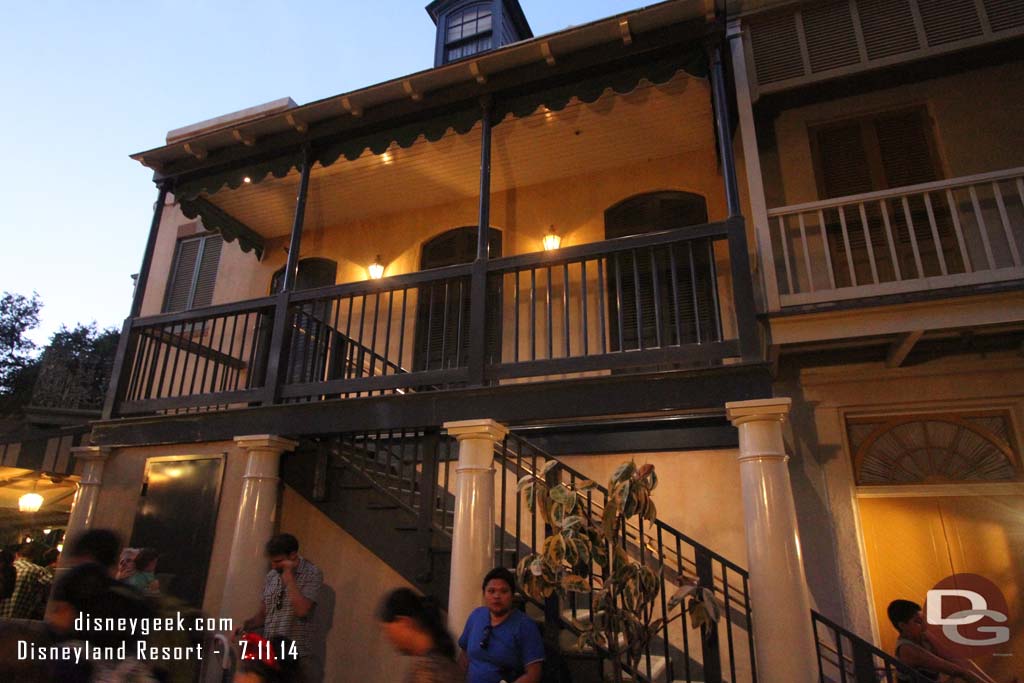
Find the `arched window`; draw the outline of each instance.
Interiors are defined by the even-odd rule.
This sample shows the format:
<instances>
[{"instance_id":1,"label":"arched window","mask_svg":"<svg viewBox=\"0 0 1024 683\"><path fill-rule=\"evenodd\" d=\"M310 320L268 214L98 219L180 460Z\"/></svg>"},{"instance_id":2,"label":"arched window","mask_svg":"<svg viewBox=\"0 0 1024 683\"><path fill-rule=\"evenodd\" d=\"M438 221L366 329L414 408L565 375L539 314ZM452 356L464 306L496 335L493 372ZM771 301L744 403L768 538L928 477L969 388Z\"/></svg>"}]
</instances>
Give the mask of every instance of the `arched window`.
<instances>
[{"instance_id":1,"label":"arched window","mask_svg":"<svg viewBox=\"0 0 1024 683\"><path fill-rule=\"evenodd\" d=\"M704 239L640 254L634 259L634 252L620 253L615 264L608 265L607 287L611 349L617 351L656 348L660 338L662 346L721 340L721 335L715 299L714 261L710 240ZM605 210L605 238L609 239L705 224L708 220L706 200L701 195L681 191L661 191L635 195ZM618 333L621 318L622 335Z\"/></svg>"},{"instance_id":2,"label":"arched window","mask_svg":"<svg viewBox=\"0 0 1024 683\"><path fill-rule=\"evenodd\" d=\"M493 32L491 3L481 3L463 8L452 12L446 19L445 42L444 46L445 62L449 62L491 49L493 42L492 36Z\"/></svg>"},{"instance_id":3,"label":"arched window","mask_svg":"<svg viewBox=\"0 0 1024 683\"><path fill-rule=\"evenodd\" d=\"M470 304L470 279L468 275L463 278L445 283L433 283L420 288L418 294L415 342L414 370L449 369L466 365L469 344ZM422 244L420 269L425 270L461 264L470 263L476 259L478 229L475 225L448 230ZM488 336L486 349L488 357L495 358L500 348L500 303L497 290L487 293ZM490 227L488 242L489 258L501 257L501 231Z\"/></svg>"},{"instance_id":4,"label":"arched window","mask_svg":"<svg viewBox=\"0 0 1024 683\"><path fill-rule=\"evenodd\" d=\"M329 259L312 257L299 260L298 271L294 290L302 290L334 285L336 280L337 270L337 263ZM270 289L270 295L278 293L284 279L285 266L276 271L272 277Z\"/></svg>"},{"instance_id":5,"label":"arched window","mask_svg":"<svg viewBox=\"0 0 1024 683\"><path fill-rule=\"evenodd\" d=\"M848 418L847 426L857 483L862 485L1010 481L1018 479L1017 457L1012 446L1011 429L1007 414L946 414Z\"/></svg>"}]
</instances>

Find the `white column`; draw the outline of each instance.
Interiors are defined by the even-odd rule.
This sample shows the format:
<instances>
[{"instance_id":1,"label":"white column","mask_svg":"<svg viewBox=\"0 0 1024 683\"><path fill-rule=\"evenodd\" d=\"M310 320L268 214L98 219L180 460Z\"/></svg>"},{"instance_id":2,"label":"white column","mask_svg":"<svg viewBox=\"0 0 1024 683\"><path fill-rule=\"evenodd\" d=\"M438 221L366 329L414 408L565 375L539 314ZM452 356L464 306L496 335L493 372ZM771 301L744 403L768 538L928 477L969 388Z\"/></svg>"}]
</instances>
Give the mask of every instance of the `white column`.
<instances>
[{"instance_id":1,"label":"white column","mask_svg":"<svg viewBox=\"0 0 1024 683\"><path fill-rule=\"evenodd\" d=\"M481 604L481 580L493 566L495 517L493 452L495 443L506 436L507 428L491 419L477 419L444 423L444 428L459 441L459 457L456 472L455 510L452 546L448 614L450 629L456 634L461 633L470 612Z\"/></svg>"},{"instance_id":2,"label":"white column","mask_svg":"<svg viewBox=\"0 0 1024 683\"><path fill-rule=\"evenodd\" d=\"M73 502L65 535L65 543L70 542L90 527L93 521L101 484L104 465L110 453L110 447L92 446L81 446L70 449L72 456L83 461L83 469L77 491Z\"/></svg>"},{"instance_id":3,"label":"white column","mask_svg":"<svg viewBox=\"0 0 1024 683\"><path fill-rule=\"evenodd\" d=\"M752 104L751 90L748 76L742 29L740 19L729 22L727 32L731 53L739 122L751 213L759 258L756 262L761 271L766 302L770 311L779 311L779 295L770 234L770 226L767 210Z\"/></svg>"},{"instance_id":4,"label":"white column","mask_svg":"<svg viewBox=\"0 0 1024 683\"><path fill-rule=\"evenodd\" d=\"M726 403L727 417L739 431L739 458L750 576L750 594L753 616L753 632L759 682L768 683L812 683L817 680L816 654L810 613L811 604L804 571L794 503L781 427L792 405L790 397Z\"/></svg>"},{"instance_id":5,"label":"white column","mask_svg":"<svg viewBox=\"0 0 1024 683\"><path fill-rule=\"evenodd\" d=\"M296 448L297 442L272 435L237 436L234 441L240 449L247 452L246 468L243 478L243 484L231 546L220 616L233 618L237 625L257 611L268 566L265 554L265 544L273 534L274 523L279 491L279 466L281 453Z\"/></svg>"}]
</instances>

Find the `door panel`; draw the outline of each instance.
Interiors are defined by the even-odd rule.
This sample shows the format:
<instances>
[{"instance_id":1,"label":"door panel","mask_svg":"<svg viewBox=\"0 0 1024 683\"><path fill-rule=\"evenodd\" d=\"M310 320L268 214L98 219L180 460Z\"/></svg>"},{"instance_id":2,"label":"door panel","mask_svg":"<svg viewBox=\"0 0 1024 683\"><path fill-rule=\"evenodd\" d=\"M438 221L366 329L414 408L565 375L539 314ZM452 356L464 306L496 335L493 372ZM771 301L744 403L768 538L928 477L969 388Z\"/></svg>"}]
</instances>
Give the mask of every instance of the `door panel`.
<instances>
[{"instance_id":1,"label":"door panel","mask_svg":"<svg viewBox=\"0 0 1024 683\"><path fill-rule=\"evenodd\" d=\"M955 573L973 573L990 579L1001 589L1010 608L1009 623L1011 642L1005 647L1014 657L987 656L974 658L978 664L997 679L1007 679L1018 672L1015 667L1024 655L1024 619L1021 608L1021 588L1024 575L1024 496L975 496L896 498L863 498L859 500L860 516L874 603L883 650L894 652L896 633L886 617L886 608L890 601L901 598L924 604L926 592L941 580Z\"/></svg>"},{"instance_id":2,"label":"door panel","mask_svg":"<svg viewBox=\"0 0 1024 683\"><path fill-rule=\"evenodd\" d=\"M145 480L139 502L130 543L131 547L153 547L160 553L157 574L171 574L170 583L161 586L162 591L197 607L202 604L217 518L225 458L221 456L174 458L150 458L147 462Z\"/></svg>"}]
</instances>

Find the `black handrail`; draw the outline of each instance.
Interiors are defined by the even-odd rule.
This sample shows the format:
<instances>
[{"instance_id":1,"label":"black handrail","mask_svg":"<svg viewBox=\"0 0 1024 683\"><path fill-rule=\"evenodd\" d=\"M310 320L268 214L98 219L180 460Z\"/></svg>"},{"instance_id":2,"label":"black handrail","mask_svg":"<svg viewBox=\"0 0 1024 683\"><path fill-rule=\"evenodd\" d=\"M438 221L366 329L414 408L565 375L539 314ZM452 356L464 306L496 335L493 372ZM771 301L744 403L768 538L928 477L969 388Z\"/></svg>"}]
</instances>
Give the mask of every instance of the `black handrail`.
<instances>
[{"instance_id":1,"label":"black handrail","mask_svg":"<svg viewBox=\"0 0 1024 683\"><path fill-rule=\"evenodd\" d=\"M878 683L882 681L889 683L911 682L916 683L927 683L927 679L895 658L812 609L811 616L814 631L820 683Z\"/></svg>"}]
</instances>

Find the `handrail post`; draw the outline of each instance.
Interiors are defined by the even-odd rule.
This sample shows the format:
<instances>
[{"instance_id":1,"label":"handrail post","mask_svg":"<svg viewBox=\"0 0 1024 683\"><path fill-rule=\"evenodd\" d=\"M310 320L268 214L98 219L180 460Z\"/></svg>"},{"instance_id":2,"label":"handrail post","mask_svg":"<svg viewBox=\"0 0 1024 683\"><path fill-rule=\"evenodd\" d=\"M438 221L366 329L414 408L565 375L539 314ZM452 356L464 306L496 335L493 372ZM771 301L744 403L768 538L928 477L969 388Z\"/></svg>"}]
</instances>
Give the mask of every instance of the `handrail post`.
<instances>
[{"instance_id":1,"label":"handrail post","mask_svg":"<svg viewBox=\"0 0 1024 683\"><path fill-rule=\"evenodd\" d=\"M701 636L702 658L705 683L721 683L722 679L721 666L721 661L717 623L711 622L701 629ZM714 591L714 575L711 557L705 548L695 548L695 560L698 582L702 586L710 590ZM725 604L725 609L729 609L729 605Z\"/></svg>"},{"instance_id":2,"label":"handrail post","mask_svg":"<svg viewBox=\"0 0 1024 683\"><path fill-rule=\"evenodd\" d=\"M428 430L421 441L422 455L422 464L419 484L420 504L417 533L420 539L418 546L424 554L423 570L417 578L424 583L432 582L434 573L432 548L437 484L440 437L436 430ZM443 528L444 517L441 522Z\"/></svg>"},{"instance_id":3,"label":"handrail post","mask_svg":"<svg viewBox=\"0 0 1024 683\"><path fill-rule=\"evenodd\" d=\"M472 386L480 386L484 384L484 376L487 339L487 267L490 221L491 155L491 126L492 104L489 98L482 98L480 177L479 210L477 252L472 268L470 290L470 308L468 362L468 383Z\"/></svg>"},{"instance_id":4,"label":"handrail post","mask_svg":"<svg viewBox=\"0 0 1024 683\"><path fill-rule=\"evenodd\" d=\"M297 278L304 216L311 167L314 162L311 148L307 145L302 148L302 165L300 183L291 233L289 251L281 289L278 293L274 311L273 330L267 360L267 367L262 405L272 405L278 402L284 364L284 358L287 352L290 338L288 325L290 293L295 286Z\"/></svg>"},{"instance_id":5,"label":"handrail post","mask_svg":"<svg viewBox=\"0 0 1024 683\"><path fill-rule=\"evenodd\" d=\"M124 398L127 388L128 374L127 369L133 358L128 352L133 319L140 315L151 268L164 207L169 189L168 181L160 181L158 185L158 197L156 201L138 278L135 284L129 315L123 325L116 352L111 376L101 415L104 420L114 418L116 408Z\"/></svg>"}]
</instances>

